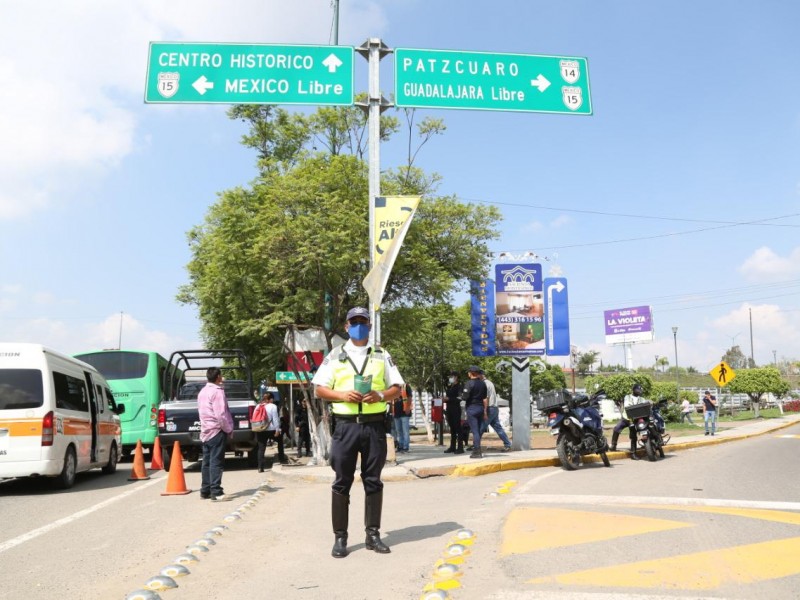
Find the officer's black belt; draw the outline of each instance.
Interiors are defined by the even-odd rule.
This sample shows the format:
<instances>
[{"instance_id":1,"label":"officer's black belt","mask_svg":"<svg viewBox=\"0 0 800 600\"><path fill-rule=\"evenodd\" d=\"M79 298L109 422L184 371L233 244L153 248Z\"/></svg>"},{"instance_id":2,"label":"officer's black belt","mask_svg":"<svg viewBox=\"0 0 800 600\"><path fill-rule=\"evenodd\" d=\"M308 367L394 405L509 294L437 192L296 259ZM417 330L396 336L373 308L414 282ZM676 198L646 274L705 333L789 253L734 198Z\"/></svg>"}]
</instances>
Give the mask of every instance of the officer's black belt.
<instances>
[{"instance_id":1,"label":"officer's black belt","mask_svg":"<svg viewBox=\"0 0 800 600\"><path fill-rule=\"evenodd\" d=\"M384 421L385 415L382 411L381 413L377 413L353 415L342 415L335 413L333 413L336 420L361 423L377 422Z\"/></svg>"}]
</instances>

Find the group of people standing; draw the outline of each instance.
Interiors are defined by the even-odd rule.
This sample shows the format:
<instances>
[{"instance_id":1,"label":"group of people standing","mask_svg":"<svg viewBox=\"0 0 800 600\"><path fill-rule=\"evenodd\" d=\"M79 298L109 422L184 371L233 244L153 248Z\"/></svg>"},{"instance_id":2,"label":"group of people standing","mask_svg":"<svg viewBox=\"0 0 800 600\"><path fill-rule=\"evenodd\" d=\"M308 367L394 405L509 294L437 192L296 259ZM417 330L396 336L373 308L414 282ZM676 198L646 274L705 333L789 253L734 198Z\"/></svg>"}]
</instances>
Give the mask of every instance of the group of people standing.
<instances>
[{"instance_id":1,"label":"group of people standing","mask_svg":"<svg viewBox=\"0 0 800 600\"><path fill-rule=\"evenodd\" d=\"M445 414L451 435L450 446L443 452L448 453L462 454L469 438L463 435L462 416L462 401L464 405L464 416L473 438L472 452L469 458L482 458L481 437L491 426L503 443L503 452L511 451L511 443L500 422L498 400L494 384L487 378L483 370L476 366L470 366L467 373L468 379L464 386L460 383L458 371L452 371L449 376L445 397Z\"/></svg>"}]
</instances>

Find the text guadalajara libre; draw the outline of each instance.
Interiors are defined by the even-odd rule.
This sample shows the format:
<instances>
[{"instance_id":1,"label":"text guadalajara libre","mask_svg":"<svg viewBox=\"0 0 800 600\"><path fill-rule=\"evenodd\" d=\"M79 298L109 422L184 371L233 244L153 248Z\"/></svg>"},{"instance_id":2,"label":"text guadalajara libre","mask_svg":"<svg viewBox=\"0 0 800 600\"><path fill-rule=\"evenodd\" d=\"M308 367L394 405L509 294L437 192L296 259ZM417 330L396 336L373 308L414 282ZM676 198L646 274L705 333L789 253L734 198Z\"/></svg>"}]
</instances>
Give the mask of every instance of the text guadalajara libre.
<instances>
[{"instance_id":1,"label":"text guadalajara libre","mask_svg":"<svg viewBox=\"0 0 800 600\"><path fill-rule=\"evenodd\" d=\"M158 55L158 66L163 67L179 67L253 69L288 71L310 71L316 68L314 57L306 54L256 53L245 52L232 54L226 57L219 53L197 52L163 52ZM290 93L293 84L297 84L295 90L298 94L314 94L327 93L337 95L344 95L344 87L340 84L323 83L312 79L300 79L293 81L277 77L249 77L235 79L225 78L225 91L237 93Z\"/></svg>"},{"instance_id":2,"label":"text guadalajara libre","mask_svg":"<svg viewBox=\"0 0 800 600\"><path fill-rule=\"evenodd\" d=\"M427 58L421 59L403 58L401 67L404 72L431 73L495 77L517 77L519 73L518 63L471 59L447 59ZM471 84L453 84L410 82L404 82L403 93L409 97L422 97L468 99L482 100L485 96L483 86ZM502 86L491 86L488 93L492 100L525 100L525 90L509 90Z\"/></svg>"}]
</instances>

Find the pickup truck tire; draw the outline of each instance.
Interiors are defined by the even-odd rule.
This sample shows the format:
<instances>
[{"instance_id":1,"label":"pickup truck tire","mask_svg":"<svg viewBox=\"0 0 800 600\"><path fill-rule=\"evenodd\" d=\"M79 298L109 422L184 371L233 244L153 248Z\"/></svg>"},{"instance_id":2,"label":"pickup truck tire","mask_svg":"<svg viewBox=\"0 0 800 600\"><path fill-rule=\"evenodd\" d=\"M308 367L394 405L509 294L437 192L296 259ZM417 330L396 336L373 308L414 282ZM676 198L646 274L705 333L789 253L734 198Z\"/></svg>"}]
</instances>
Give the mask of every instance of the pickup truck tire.
<instances>
[{"instance_id":1,"label":"pickup truck tire","mask_svg":"<svg viewBox=\"0 0 800 600\"><path fill-rule=\"evenodd\" d=\"M164 470L168 472L170 468L170 464L171 460L170 450L166 447L162 446L162 459Z\"/></svg>"}]
</instances>

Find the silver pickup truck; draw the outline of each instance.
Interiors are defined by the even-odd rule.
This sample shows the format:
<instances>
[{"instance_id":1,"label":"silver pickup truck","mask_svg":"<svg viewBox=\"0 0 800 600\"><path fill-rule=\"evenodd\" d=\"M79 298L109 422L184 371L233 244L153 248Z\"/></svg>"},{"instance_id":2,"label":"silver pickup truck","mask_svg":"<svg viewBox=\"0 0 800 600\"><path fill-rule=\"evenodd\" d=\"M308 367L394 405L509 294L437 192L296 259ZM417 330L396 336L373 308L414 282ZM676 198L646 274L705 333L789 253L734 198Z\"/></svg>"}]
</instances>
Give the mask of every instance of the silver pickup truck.
<instances>
[{"instance_id":1,"label":"silver pickup truck","mask_svg":"<svg viewBox=\"0 0 800 600\"><path fill-rule=\"evenodd\" d=\"M182 456L189 461L197 461L202 455L202 443L200 439L200 422L197 403L198 395L206 384L206 380L186 381L186 373L202 374L211 366L218 366L223 371L225 395L233 418L233 432L228 440L227 451L246 457L255 467L256 435L249 425L256 405L250 368L245 355L241 350L185 350L174 352L170 358L170 365L164 374L166 398L159 406L158 417L159 438L165 468L169 470L169 464L175 441L179 442Z\"/></svg>"}]
</instances>

